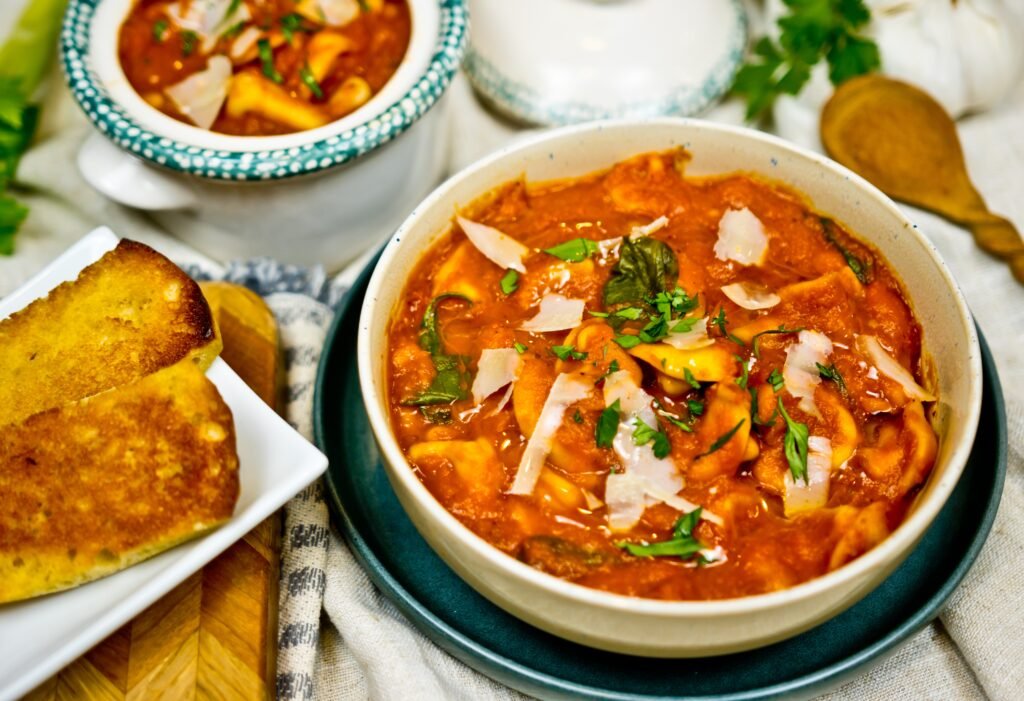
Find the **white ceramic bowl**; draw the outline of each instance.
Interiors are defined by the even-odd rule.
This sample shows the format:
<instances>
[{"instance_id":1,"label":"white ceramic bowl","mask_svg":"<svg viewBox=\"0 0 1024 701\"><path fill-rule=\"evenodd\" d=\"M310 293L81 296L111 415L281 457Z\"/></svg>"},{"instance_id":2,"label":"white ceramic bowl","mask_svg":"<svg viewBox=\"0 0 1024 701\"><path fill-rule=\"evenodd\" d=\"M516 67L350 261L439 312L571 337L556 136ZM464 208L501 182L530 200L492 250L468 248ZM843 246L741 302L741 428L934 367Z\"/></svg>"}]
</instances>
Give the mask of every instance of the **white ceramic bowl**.
<instances>
[{"instance_id":1,"label":"white ceramic bowl","mask_svg":"<svg viewBox=\"0 0 1024 701\"><path fill-rule=\"evenodd\" d=\"M334 270L392 232L408 211L432 189L444 174L447 149L442 109L434 109L458 67L464 49L467 27L465 0L408 0L412 14L412 36L404 59L389 82L360 109L321 128L281 136L243 137L214 133L171 119L145 102L129 84L117 56L119 28L135 0L70 0L61 35L62 61L68 84L83 110L99 129L83 145L77 163L88 183L120 204L151 211L166 228L194 247L219 260L265 256L303 265L320 263Z\"/></svg>"},{"instance_id":2,"label":"white ceramic bowl","mask_svg":"<svg viewBox=\"0 0 1024 701\"><path fill-rule=\"evenodd\" d=\"M691 120L664 119L649 121L597 123L556 131L478 162L443 184L409 216L386 248L370 282L361 315L358 360L361 387L369 416L392 484L403 506L426 540L454 570L484 596L521 619L557 635L597 648L651 656L700 656L745 650L792 636L830 618L860 600L905 559L939 511L959 479L971 449L981 404L981 361L976 332L964 299L934 248L886 196L858 176L827 159L760 132ZM682 146L693 154L686 173L696 176L744 171L779 181L806 195L814 208L835 218L878 249L901 279L923 332L923 342L940 398L934 422L941 440L935 469L906 520L883 543L839 570L786 590L744 598L703 602L672 602L632 598L590 589L555 578L502 553L471 532L441 506L417 478L392 435L387 404L385 344L389 323L398 307L407 275L429 246L449 230L454 211L497 186L522 175L532 182L585 175L633 155Z\"/></svg>"}]
</instances>

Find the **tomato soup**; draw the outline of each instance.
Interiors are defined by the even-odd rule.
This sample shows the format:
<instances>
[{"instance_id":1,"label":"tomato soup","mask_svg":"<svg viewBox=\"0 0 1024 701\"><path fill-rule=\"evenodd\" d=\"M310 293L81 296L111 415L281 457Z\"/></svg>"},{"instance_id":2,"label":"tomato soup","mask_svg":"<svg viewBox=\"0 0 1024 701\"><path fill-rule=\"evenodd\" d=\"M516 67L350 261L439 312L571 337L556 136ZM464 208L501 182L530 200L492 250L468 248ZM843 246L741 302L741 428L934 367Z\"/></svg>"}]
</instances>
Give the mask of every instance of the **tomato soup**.
<instances>
[{"instance_id":1,"label":"tomato soup","mask_svg":"<svg viewBox=\"0 0 1024 701\"><path fill-rule=\"evenodd\" d=\"M138 0L120 29L119 60L129 82L145 101L173 118L211 131L244 136L261 136L290 133L320 127L349 113L366 103L394 75L408 48L411 30L410 9L404 0Z\"/></svg>"},{"instance_id":2,"label":"tomato soup","mask_svg":"<svg viewBox=\"0 0 1024 701\"><path fill-rule=\"evenodd\" d=\"M510 183L469 206L411 272L389 331L388 389L393 432L420 479L447 510L493 546L538 569L582 585L633 596L675 600L706 600L753 595L790 587L840 567L877 545L899 525L936 459L937 437L927 416L935 396L924 387L920 329L894 275L876 251L783 186L742 174L702 178L686 177L687 152L640 155L595 175L544 184Z\"/></svg>"}]
</instances>

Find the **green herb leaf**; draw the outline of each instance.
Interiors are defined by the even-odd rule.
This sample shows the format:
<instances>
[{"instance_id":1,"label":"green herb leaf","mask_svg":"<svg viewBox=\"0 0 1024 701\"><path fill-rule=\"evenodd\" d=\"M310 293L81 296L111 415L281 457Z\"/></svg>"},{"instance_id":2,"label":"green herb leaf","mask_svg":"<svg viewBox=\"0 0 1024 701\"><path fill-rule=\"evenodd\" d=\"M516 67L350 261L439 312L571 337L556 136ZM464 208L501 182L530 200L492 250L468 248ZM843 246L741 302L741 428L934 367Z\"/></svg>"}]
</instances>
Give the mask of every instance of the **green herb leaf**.
<instances>
[{"instance_id":1,"label":"green herb leaf","mask_svg":"<svg viewBox=\"0 0 1024 701\"><path fill-rule=\"evenodd\" d=\"M504 276L500 279L500 288L505 295L509 295L517 290L518 286L519 273L513 269L508 269Z\"/></svg>"},{"instance_id":2,"label":"green herb leaf","mask_svg":"<svg viewBox=\"0 0 1024 701\"><path fill-rule=\"evenodd\" d=\"M668 290L670 285L674 285L678 275L678 264L675 254L669 246L660 240L649 237L644 237L634 241L627 237L622 240L619 260L614 267L604 289L604 301L606 308L624 304L633 305L647 301Z\"/></svg>"},{"instance_id":3,"label":"green herb leaf","mask_svg":"<svg viewBox=\"0 0 1024 701\"><path fill-rule=\"evenodd\" d=\"M820 363L815 363L821 378L833 381L837 386L841 393L845 396L847 392L845 382L842 376L836 368L834 364L826 366Z\"/></svg>"},{"instance_id":4,"label":"green herb leaf","mask_svg":"<svg viewBox=\"0 0 1024 701\"><path fill-rule=\"evenodd\" d=\"M779 393L782 389L784 385L784 378L777 368L772 370L767 379L768 383L772 386L775 393Z\"/></svg>"},{"instance_id":5,"label":"green herb leaf","mask_svg":"<svg viewBox=\"0 0 1024 701\"><path fill-rule=\"evenodd\" d=\"M620 370L619 364L617 360L613 359L609 365L606 372L598 379L603 379L616 372Z\"/></svg>"},{"instance_id":6,"label":"green herb leaf","mask_svg":"<svg viewBox=\"0 0 1024 701\"><path fill-rule=\"evenodd\" d=\"M700 400L690 399L687 402L687 407L691 416L698 417L702 415L704 411L704 404Z\"/></svg>"},{"instance_id":7,"label":"green herb leaf","mask_svg":"<svg viewBox=\"0 0 1024 701\"><path fill-rule=\"evenodd\" d=\"M582 415L578 409L576 409L572 417L575 423L582 424L584 420Z\"/></svg>"},{"instance_id":8,"label":"green herb leaf","mask_svg":"<svg viewBox=\"0 0 1024 701\"><path fill-rule=\"evenodd\" d=\"M825 239L830 244L839 251L844 258L848 266L862 284L868 284L871 280L870 270L871 266L869 261L861 259L855 255L842 244L837 236L838 228L833 220L826 218L821 218L821 222Z\"/></svg>"},{"instance_id":9,"label":"green herb leaf","mask_svg":"<svg viewBox=\"0 0 1024 701\"><path fill-rule=\"evenodd\" d=\"M575 360L584 360L588 355L588 353L575 350L574 346L570 345L557 345L551 347L551 351L561 360L565 361L570 359Z\"/></svg>"},{"instance_id":10,"label":"green herb leaf","mask_svg":"<svg viewBox=\"0 0 1024 701\"><path fill-rule=\"evenodd\" d=\"M263 74L269 79L278 84L283 83L283 78L276 68L274 62L274 57L272 48L268 39L263 38L257 42L258 51L261 61Z\"/></svg>"},{"instance_id":11,"label":"green herb leaf","mask_svg":"<svg viewBox=\"0 0 1024 701\"><path fill-rule=\"evenodd\" d=\"M780 31L778 44L765 37L755 45L752 55L736 75L732 90L747 99L747 119L751 120L769 111L779 95L797 95L811 77L811 68L823 59L828 61L830 81L836 86L852 77L870 72L880 67L880 54L874 42L856 33L870 21L870 13L864 0L784 0L789 11L777 21Z\"/></svg>"},{"instance_id":12,"label":"green herb leaf","mask_svg":"<svg viewBox=\"0 0 1024 701\"><path fill-rule=\"evenodd\" d=\"M699 522L701 511L699 507L693 511L679 518L673 529L673 537L669 540L644 545L624 542L617 543L617 546L626 550L632 555L640 557L676 556L687 559L705 549L705 545L694 537L693 532Z\"/></svg>"},{"instance_id":13,"label":"green herb leaf","mask_svg":"<svg viewBox=\"0 0 1024 701\"><path fill-rule=\"evenodd\" d=\"M592 316L596 318L607 318L610 316L609 313L605 312L592 311L588 310L588 313Z\"/></svg>"},{"instance_id":14,"label":"green herb leaf","mask_svg":"<svg viewBox=\"0 0 1024 701\"><path fill-rule=\"evenodd\" d=\"M749 361L738 355L732 356L740 363L742 370L742 376L736 380L736 384L742 388L747 390L749 378L749 370L748 363Z\"/></svg>"},{"instance_id":15,"label":"green herb leaf","mask_svg":"<svg viewBox=\"0 0 1024 701\"><path fill-rule=\"evenodd\" d=\"M777 407L786 424L786 433L784 439L784 452L794 480L804 479L805 483L809 481L807 469L808 447L809 430L805 424L792 420L784 408L781 397L777 398Z\"/></svg>"},{"instance_id":16,"label":"green herb leaf","mask_svg":"<svg viewBox=\"0 0 1024 701\"><path fill-rule=\"evenodd\" d=\"M0 190L0 255L11 255L14 251L14 237L18 229L28 214L28 209L9 196L5 195Z\"/></svg>"},{"instance_id":17,"label":"green herb leaf","mask_svg":"<svg viewBox=\"0 0 1024 701\"><path fill-rule=\"evenodd\" d=\"M198 35L193 30L183 30L180 32L181 44L181 52L184 57L188 57L194 52L198 39Z\"/></svg>"},{"instance_id":18,"label":"green herb leaf","mask_svg":"<svg viewBox=\"0 0 1024 701\"><path fill-rule=\"evenodd\" d=\"M598 419L595 431L596 443L598 447L605 448L610 448L617 432L621 417L621 410L620 401L617 400L603 410Z\"/></svg>"},{"instance_id":19,"label":"green herb leaf","mask_svg":"<svg viewBox=\"0 0 1024 701\"><path fill-rule=\"evenodd\" d=\"M667 436L656 428L650 426L641 419L637 418L634 425L635 427L632 435L636 445L642 446L653 441L652 449L656 458L660 459L665 457L671 452L671 444Z\"/></svg>"},{"instance_id":20,"label":"green herb leaf","mask_svg":"<svg viewBox=\"0 0 1024 701\"><path fill-rule=\"evenodd\" d=\"M308 65L303 65L299 70L299 76L302 81L310 90L317 99L323 99L323 91L313 75Z\"/></svg>"},{"instance_id":21,"label":"green herb leaf","mask_svg":"<svg viewBox=\"0 0 1024 701\"><path fill-rule=\"evenodd\" d=\"M645 314L644 310L638 307L625 307L615 312L615 316L630 320L638 320Z\"/></svg>"},{"instance_id":22,"label":"green herb leaf","mask_svg":"<svg viewBox=\"0 0 1024 701\"><path fill-rule=\"evenodd\" d=\"M714 441L706 452L697 457L703 457L711 454L717 451L726 445L744 423L745 423L746 419L741 419L738 423L727 432Z\"/></svg>"},{"instance_id":23,"label":"green herb leaf","mask_svg":"<svg viewBox=\"0 0 1024 701\"><path fill-rule=\"evenodd\" d=\"M642 341L640 337L636 335L623 334L615 337L614 341L624 349L630 349L635 347L641 343Z\"/></svg>"},{"instance_id":24,"label":"green herb leaf","mask_svg":"<svg viewBox=\"0 0 1024 701\"><path fill-rule=\"evenodd\" d=\"M437 323L437 305L447 299L458 299L473 304L465 295L453 293L444 293L434 298L428 305L421 323L422 331L419 338L419 346L430 354L436 373L429 387L424 391L402 403L408 406L418 406L451 403L466 398L469 381L468 360L463 356L445 354Z\"/></svg>"},{"instance_id":25,"label":"green herb leaf","mask_svg":"<svg viewBox=\"0 0 1024 701\"><path fill-rule=\"evenodd\" d=\"M792 329L787 329L783 323L777 328L760 332L754 335L752 339L752 349L755 357L760 358L760 338L765 335L793 334L805 330L803 327Z\"/></svg>"},{"instance_id":26,"label":"green herb leaf","mask_svg":"<svg viewBox=\"0 0 1024 701\"><path fill-rule=\"evenodd\" d=\"M544 252L548 253L565 261L576 263L581 262L599 251L597 243L589 239L581 238L577 238L557 245L551 248L544 249Z\"/></svg>"},{"instance_id":27,"label":"green herb leaf","mask_svg":"<svg viewBox=\"0 0 1024 701\"><path fill-rule=\"evenodd\" d=\"M683 372L685 381L695 390L700 390L701 386L694 376L689 368L684 368Z\"/></svg>"},{"instance_id":28,"label":"green herb leaf","mask_svg":"<svg viewBox=\"0 0 1024 701\"><path fill-rule=\"evenodd\" d=\"M289 45L293 44L294 34L297 31L307 31L303 26L303 17L297 13L290 13L280 19L282 34Z\"/></svg>"},{"instance_id":29,"label":"green herb leaf","mask_svg":"<svg viewBox=\"0 0 1024 701\"><path fill-rule=\"evenodd\" d=\"M520 342L516 341L513 345L514 349L521 355L525 353L528 349L528 347Z\"/></svg>"},{"instance_id":30,"label":"green herb leaf","mask_svg":"<svg viewBox=\"0 0 1024 701\"><path fill-rule=\"evenodd\" d=\"M167 34L168 26L167 20L161 18L154 23L152 29L152 36L157 43L162 43L165 39Z\"/></svg>"},{"instance_id":31,"label":"green herb leaf","mask_svg":"<svg viewBox=\"0 0 1024 701\"><path fill-rule=\"evenodd\" d=\"M689 317L679 320L670 330L671 333L685 333L691 331L699 319L695 317Z\"/></svg>"}]
</instances>

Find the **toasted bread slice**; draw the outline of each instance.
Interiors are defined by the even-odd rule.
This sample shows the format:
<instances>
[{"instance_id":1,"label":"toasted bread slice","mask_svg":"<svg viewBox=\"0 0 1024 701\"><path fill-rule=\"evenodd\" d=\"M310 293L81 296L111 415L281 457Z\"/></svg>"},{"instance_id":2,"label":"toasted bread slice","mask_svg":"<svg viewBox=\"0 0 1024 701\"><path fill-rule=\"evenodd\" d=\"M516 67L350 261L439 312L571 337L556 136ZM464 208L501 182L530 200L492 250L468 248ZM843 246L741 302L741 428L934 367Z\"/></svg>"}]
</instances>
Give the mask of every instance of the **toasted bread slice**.
<instances>
[{"instance_id":1,"label":"toasted bread slice","mask_svg":"<svg viewBox=\"0 0 1024 701\"><path fill-rule=\"evenodd\" d=\"M72 587L118 571L219 525L231 516L240 490L232 413L201 369L192 363L181 363L133 383L62 407L41 412L20 423L0 428L0 604Z\"/></svg>"},{"instance_id":2,"label":"toasted bread slice","mask_svg":"<svg viewBox=\"0 0 1024 701\"><path fill-rule=\"evenodd\" d=\"M196 283L162 255L140 243L123 239L114 250L83 270L77 279L62 285L0 323L0 427L47 409L57 407L136 380L185 359L205 370L222 350L209 307Z\"/></svg>"}]
</instances>

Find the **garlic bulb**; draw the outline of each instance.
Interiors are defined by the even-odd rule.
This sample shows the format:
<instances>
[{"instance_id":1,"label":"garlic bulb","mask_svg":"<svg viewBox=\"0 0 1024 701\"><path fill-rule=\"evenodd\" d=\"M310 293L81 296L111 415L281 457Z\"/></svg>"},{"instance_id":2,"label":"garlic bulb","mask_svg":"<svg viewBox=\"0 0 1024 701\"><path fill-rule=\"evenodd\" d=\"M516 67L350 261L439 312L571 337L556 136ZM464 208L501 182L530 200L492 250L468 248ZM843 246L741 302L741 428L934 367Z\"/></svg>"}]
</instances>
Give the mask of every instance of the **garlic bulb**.
<instances>
[{"instance_id":1,"label":"garlic bulb","mask_svg":"<svg viewBox=\"0 0 1024 701\"><path fill-rule=\"evenodd\" d=\"M872 21L866 33L874 39L880 50L883 74L914 84L935 97L954 118L973 112L986 110L998 104L1015 86L1024 58L1024 49L1020 43L1022 14L1011 6L1015 0L865 0L872 13ZM776 103L774 117L780 135L795 142L821 150L817 126L821 108L832 92L827 73L827 64L823 61L814 68L811 79L798 97L782 96ZM766 18L773 34L778 33L774 22L787 11L781 0L768 0Z\"/></svg>"}]
</instances>

